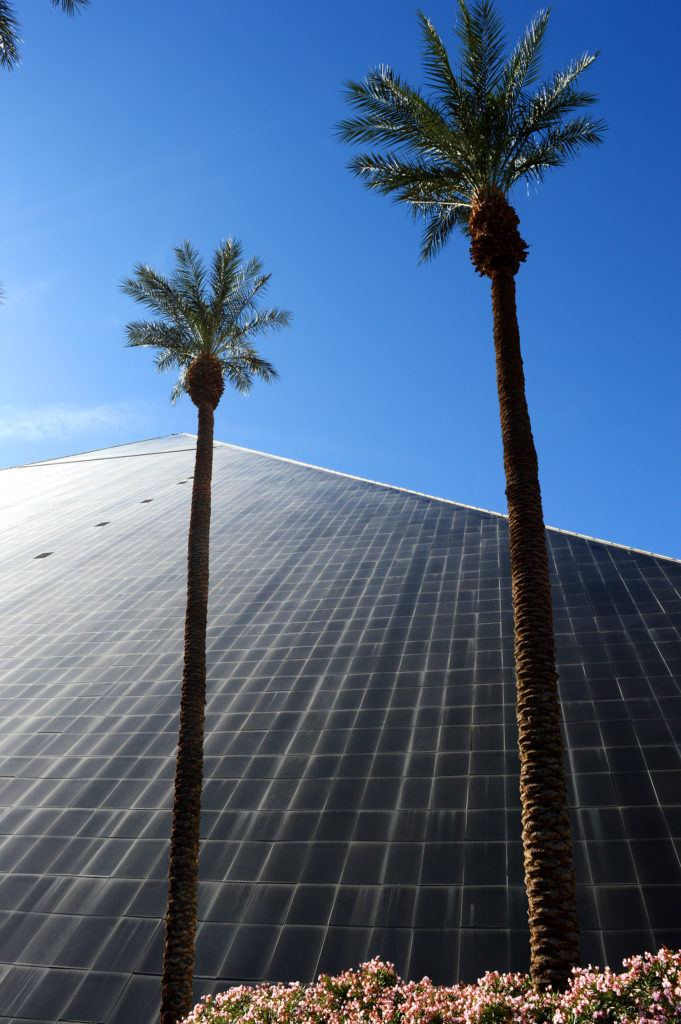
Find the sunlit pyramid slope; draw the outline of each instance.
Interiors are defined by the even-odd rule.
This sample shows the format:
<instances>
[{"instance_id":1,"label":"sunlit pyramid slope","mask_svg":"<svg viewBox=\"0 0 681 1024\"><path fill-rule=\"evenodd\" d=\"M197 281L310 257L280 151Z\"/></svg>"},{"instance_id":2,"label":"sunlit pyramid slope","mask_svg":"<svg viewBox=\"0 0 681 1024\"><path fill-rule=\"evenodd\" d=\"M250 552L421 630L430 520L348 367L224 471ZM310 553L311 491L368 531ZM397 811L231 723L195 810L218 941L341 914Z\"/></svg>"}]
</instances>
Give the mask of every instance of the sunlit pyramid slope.
<instances>
[{"instance_id":1,"label":"sunlit pyramid slope","mask_svg":"<svg viewBox=\"0 0 681 1024\"><path fill-rule=\"evenodd\" d=\"M507 525L502 516L217 443L215 447L208 702L199 926L196 965L198 995L241 981L308 979L377 956L393 960L403 976L449 982L474 979L487 969L527 969L528 958L519 810ZM195 438L175 435L2 472L2 641L0 725L0 1022L150 1024L157 1010L184 618L186 541ZM556 629L574 821L584 961L616 965L623 955L681 943L681 563L550 529Z\"/></svg>"}]
</instances>

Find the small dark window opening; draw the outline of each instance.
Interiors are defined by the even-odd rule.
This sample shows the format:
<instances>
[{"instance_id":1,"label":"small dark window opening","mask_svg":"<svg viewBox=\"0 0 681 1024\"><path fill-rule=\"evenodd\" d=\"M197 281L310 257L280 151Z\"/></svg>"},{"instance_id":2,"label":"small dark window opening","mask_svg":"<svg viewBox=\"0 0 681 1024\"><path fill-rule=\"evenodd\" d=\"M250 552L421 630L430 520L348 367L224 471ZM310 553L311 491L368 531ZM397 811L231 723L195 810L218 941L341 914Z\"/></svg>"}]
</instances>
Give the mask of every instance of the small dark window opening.
<instances>
[{"instance_id":1,"label":"small dark window opening","mask_svg":"<svg viewBox=\"0 0 681 1024\"><path fill-rule=\"evenodd\" d=\"M33 557L36 559L41 558L45 558L52 554L54 552L43 552Z\"/></svg>"},{"instance_id":2,"label":"small dark window opening","mask_svg":"<svg viewBox=\"0 0 681 1024\"><path fill-rule=\"evenodd\" d=\"M109 525L109 522L111 521L105 521L95 524L95 527L101 527L105 525Z\"/></svg>"},{"instance_id":3,"label":"small dark window opening","mask_svg":"<svg viewBox=\"0 0 681 1024\"><path fill-rule=\"evenodd\" d=\"M152 499L144 499L139 503L150 503L154 500Z\"/></svg>"}]
</instances>

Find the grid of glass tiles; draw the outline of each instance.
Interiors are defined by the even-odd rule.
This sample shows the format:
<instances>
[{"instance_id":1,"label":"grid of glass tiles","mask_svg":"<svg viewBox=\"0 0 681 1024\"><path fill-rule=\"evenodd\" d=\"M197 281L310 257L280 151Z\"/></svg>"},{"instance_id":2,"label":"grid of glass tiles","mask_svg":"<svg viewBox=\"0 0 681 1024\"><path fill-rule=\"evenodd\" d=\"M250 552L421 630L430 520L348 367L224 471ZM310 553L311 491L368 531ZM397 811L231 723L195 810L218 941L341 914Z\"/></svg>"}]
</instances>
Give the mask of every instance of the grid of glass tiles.
<instances>
[{"instance_id":1,"label":"grid of glass tiles","mask_svg":"<svg viewBox=\"0 0 681 1024\"><path fill-rule=\"evenodd\" d=\"M486 969L527 969L527 944L522 866L506 522L504 517L218 444L215 453L207 727L196 995L239 981L309 979L377 955L393 960L404 977L472 980ZM2 672L0 721L0 1022L149 1024L158 1002L184 607L186 531L193 464L192 437L177 435L3 473ZM584 961L615 964L625 954L681 943L681 563L549 530L558 650L574 818Z\"/></svg>"}]
</instances>

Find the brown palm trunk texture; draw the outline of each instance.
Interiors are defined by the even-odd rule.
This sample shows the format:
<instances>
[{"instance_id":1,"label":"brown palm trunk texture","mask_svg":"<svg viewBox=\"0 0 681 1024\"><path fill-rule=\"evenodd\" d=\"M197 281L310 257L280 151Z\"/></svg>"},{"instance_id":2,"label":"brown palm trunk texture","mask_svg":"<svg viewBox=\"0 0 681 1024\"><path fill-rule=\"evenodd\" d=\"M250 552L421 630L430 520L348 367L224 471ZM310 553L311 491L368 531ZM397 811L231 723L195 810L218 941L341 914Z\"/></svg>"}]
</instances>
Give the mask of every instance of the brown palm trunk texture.
<instances>
[{"instance_id":1,"label":"brown palm trunk texture","mask_svg":"<svg viewBox=\"0 0 681 1024\"><path fill-rule=\"evenodd\" d=\"M495 350L508 510L515 639L515 654L524 858L530 934L531 976L536 987L565 988L573 966L579 965L579 934L576 904L576 889L561 726L549 568L536 454L527 405L516 308L514 276L528 251L517 230L518 217L501 192L491 188L474 203L471 217L472 257L476 269L491 279Z\"/></svg>"},{"instance_id":2,"label":"brown palm trunk texture","mask_svg":"<svg viewBox=\"0 0 681 1024\"><path fill-rule=\"evenodd\" d=\"M198 428L188 545L187 601L185 627L184 663L170 852L168 902L167 906L160 1024L174 1024L192 1010L192 997L198 878L199 833L203 774L203 749L206 690L206 632L209 579L209 544L213 450L213 404L205 401L198 406Z\"/></svg>"}]
</instances>

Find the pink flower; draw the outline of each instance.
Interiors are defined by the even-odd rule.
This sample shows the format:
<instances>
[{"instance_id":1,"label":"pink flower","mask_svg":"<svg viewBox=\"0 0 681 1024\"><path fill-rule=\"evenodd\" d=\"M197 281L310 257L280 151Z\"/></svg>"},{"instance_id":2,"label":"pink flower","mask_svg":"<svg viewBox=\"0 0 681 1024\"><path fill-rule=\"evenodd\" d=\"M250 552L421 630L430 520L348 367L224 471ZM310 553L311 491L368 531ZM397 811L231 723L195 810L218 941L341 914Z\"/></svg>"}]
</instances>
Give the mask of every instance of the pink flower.
<instances>
[{"instance_id":1,"label":"pink flower","mask_svg":"<svg viewBox=\"0 0 681 1024\"><path fill-rule=\"evenodd\" d=\"M681 953L662 948L656 955L648 953L625 960L621 974L591 966L575 969L566 992L538 992L527 975L490 972L473 985L435 986L427 976L417 982L400 980L393 965L377 958L334 977L321 975L314 984L263 984L254 988L240 986L213 997L207 996L194 1009L183 1024L368 1024L573 1024L591 1024L594 1020L609 1024L679 1024L681 1013Z\"/></svg>"}]
</instances>

